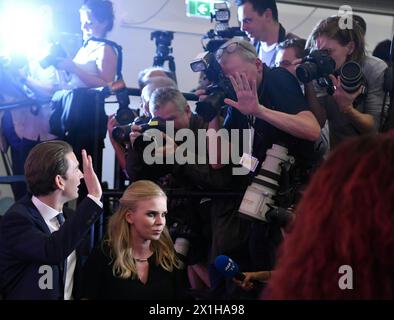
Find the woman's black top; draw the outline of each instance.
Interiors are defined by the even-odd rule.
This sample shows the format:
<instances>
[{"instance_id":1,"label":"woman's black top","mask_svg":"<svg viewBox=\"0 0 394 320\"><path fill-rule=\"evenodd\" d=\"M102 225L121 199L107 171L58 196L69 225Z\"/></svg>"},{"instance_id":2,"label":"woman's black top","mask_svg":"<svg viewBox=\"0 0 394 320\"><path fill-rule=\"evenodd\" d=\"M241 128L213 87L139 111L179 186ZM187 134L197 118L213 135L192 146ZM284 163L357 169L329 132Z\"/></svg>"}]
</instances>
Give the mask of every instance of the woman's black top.
<instances>
[{"instance_id":1,"label":"woman's black top","mask_svg":"<svg viewBox=\"0 0 394 320\"><path fill-rule=\"evenodd\" d=\"M143 300L162 299L171 300L184 298L184 294L186 287L186 276L184 271L174 268L172 272L168 272L159 265L156 264L156 258L154 253L148 260L149 266L148 278L146 284L142 283L138 278L132 278L124 279L113 275L113 262L110 257L108 248L103 249L100 244L92 253L89 257L83 270L82 287L82 298L87 299L124 300Z\"/></svg>"}]
</instances>

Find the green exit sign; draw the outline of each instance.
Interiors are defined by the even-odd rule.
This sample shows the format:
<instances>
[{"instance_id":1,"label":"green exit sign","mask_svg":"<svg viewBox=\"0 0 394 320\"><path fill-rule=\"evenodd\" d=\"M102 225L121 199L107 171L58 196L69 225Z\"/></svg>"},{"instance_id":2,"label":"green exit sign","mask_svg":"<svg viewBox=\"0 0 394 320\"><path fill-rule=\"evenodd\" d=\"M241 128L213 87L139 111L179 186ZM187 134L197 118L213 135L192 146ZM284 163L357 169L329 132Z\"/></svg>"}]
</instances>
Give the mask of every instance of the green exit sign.
<instances>
[{"instance_id":1,"label":"green exit sign","mask_svg":"<svg viewBox=\"0 0 394 320\"><path fill-rule=\"evenodd\" d=\"M208 1L210 0L204 1L188 0L186 1L187 9L187 16L192 17L197 17L210 18L211 9L213 8L213 2L215 1Z\"/></svg>"}]
</instances>

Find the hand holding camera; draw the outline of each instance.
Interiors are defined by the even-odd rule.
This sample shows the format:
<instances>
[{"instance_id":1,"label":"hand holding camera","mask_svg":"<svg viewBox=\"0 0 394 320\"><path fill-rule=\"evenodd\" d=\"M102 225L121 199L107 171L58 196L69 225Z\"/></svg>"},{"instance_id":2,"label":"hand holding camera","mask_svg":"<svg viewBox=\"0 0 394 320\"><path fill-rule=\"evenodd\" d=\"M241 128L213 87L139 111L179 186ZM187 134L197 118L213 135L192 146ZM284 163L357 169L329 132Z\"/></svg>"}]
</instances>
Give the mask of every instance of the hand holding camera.
<instances>
[{"instance_id":1,"label":"hand holding camera","mask_svg":"<svg viewBox=\"0 0 394 320\"><path fill-rule=\"evenodd\" d=\"M354 92L351 92L351 93L347 91L343 88L343 84L341 82L341 77L339 76L335 77L334 75L329 76L332 82L335 89L333 94L333 98L334 98L341 112L346 114L352 111L353 109L353 104L357 97L364 92L365 89L363 85L360 85L358 89Z\"/></svg>"}]
</instances>

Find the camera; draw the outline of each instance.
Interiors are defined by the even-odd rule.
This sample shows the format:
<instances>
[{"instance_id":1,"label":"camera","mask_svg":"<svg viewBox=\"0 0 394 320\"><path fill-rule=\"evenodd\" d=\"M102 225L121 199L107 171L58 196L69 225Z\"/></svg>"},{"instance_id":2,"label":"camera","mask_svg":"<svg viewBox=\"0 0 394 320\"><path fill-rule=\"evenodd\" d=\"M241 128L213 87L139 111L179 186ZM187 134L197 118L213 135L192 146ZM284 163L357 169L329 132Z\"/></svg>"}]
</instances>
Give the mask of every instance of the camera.
<instances>
[{"instance_id":1,"label":"camera","mask_svg":"<svg viewBox=\"0 0 394 320\"><path fill-rule=\"evenodd\" d=\"M242 32L239 27L229 27L230 11L226 2L220 2L214 4L215 14L211 13L211 24L215 20L216 22L215 29L210 29L207 33L203 38L208 40L203 46L204 50L214 53L218 48L228 40L234 37L246 37L246 33Z\"/></svg>"},{"instance_id":2,"label":"camera","mask_svg":"<svg viewBox=\"0 0 394 320\"><path fill-rule=\"evenodd\" d=\"M52 66L56 67L57 63L58 63L63 59L67 57L67 55L62 46L57 42L52 44L49 50L49 55L39 61L39 63L43 69L45 69L52 65Z\"/></svg>"},{"instance_id":3,"label":"camera","mask_svg":"<svg viewBox=\"0 0 394 320\"><path fill-rule=\"evenodd\" d=\"M267 222L275 221L279 221L284 224L290 219L290 215L286 209L275 207L275 196L280 188L281 174L285 171L289 171L290 167L295 163L294 157L288 155L288 151L285 147L275 144L273 144L272 148L267 150L266 157L258 174L253 179L251 185L249 185L245 193L238 211L240 214L245 215L251 218Z\"/></svg>"},{"instance_id":4,"label":"camera","mask_svg":"<svg viewBox=\"0 0 394 320\"><path fill-rule=\"evenodd\" d=\"M329 75L334 73L336 64L329 54L328 50L314 50L307 56L302 59L302 63L298 66L296 70L296 74L298 78L301 82L306 83L313 81L311 80L327 79Z\"/></svg>"},{"instance_id":5,"label":"camera","mask_svg":"<svg viewBox=\"0 0 394 320\"><path fill-rule=\"evenodd\" d=\"M127 88L123 79L119 79L111 84L108 89L110 90L109 94L113 94L116 96L119 107L116 113L115 118L119 125L126 125L132 123L138 115L137 111L133 110L129 108L130 100Z\"/></svg>"},{"instance_id":6,"label":"camera","mask_svg":"<svg viewBox=\"0 0 394 320\"><path fill-rule=\"evenodd\" d=\"M151 143L150 141L144 141L143 136L148 136L152 137L149 133L148 129L156 129L164 133L166 132L166 121L163 119L159 117L154 117L150 119L149 120L149 121L142 120L142 122L138 123L133 123L140 125L142 135L136 138L135 142L134 140L133 148L142 151L145 147ZM145 118L140 118L143 119L147 119Z\"/></svg>"},{"instance_id":7,"label":"camera","mask_svg":"<svg viewBox=\"0 0 394 320\"><path fill-rule=\"evenodd\" d=\"M209 123L220 111L222 106L224 106L224 98L236 99L236 94L230 80L224 73L214 54L211 52L205 52L198 55L190 64L191 68L194 72L205 72L207 78L212 84L208 86L206 92L208 96L205 100L197 102L196 107L196 113Z\"/></svg>"},{"instance_id":8,"label":"camera","mask_svg":"<svg viewBox=\"0 0 394 320\"><path fill-rule=\"evenodd\" d=\"M339 75L341 82L341 86L347 93L355 93L362 85L363 91L355 102L356 104L359 103L361 98L367 94L367 82L362 72L361 66L356 61L349 61L343 64L341 68L337 71L335 69L336 63L330 56L327 50L316 50L311 52L308 56L303 59L301 64L297 67L296 72L298 78L301 82L306 83L316 79L319 85L327 88L327 91L331 96L335 91L334 85L328 75L333 74L335 77Z\"/></svg>"},{"instance_id":9,"label":"camera","mask_svg":"<svg viewBox=\"0 0 394 320\"><path fill-rule=\"evenodd\" d=\"M155 31L151 33L151 40L155 39L156 49L156 55L154 58L153 66L163 66L166 60L170 60L170 56L172 52L171 41L172 43L173 37L173 32L167 31ZM170 66L170 70L174 72L171 67Z\"/></svg>"},{"instance_id":10,"label":"camera","mask_svg":"<svg viewBox=\"0 0 394 320\"><path fill-rule=\"evenodd\" d=\"M120 144L124 144L129 143L129 135L131 132L131 127L134 125L140 125L140 126L148 123L151 119L148 117L136 117L134 121L129 123L125 125L115 126L112 130L112 136L116 142Z\"/></svg>"}]
</instances>

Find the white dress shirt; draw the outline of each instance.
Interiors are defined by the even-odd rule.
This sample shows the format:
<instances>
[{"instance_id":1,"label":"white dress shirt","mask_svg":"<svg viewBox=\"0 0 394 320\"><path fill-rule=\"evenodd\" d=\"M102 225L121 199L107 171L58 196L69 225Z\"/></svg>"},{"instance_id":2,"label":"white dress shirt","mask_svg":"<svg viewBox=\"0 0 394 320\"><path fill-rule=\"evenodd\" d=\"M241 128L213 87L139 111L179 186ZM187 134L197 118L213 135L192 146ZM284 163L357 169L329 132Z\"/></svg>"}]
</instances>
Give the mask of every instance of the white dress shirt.
<instances>
[{"instance_id":1,"label":"white dress shirt","mask_svg":"<svg viewBox=\"0 0 394 320\"><path fill-rule=\"evenodd\" d=\"M56 217L59 213L58 211L47 205L38 199L37 197L33 196L32 199L33 204L34 204L43 218L51 233L58 231L60 226L58 221ZM73 279L76 263L76 251L74 250L67 258L67 268L65 285L64 292L64 300L71 300L72 298L73 283Z\"/></svg>"}]
</instances>

